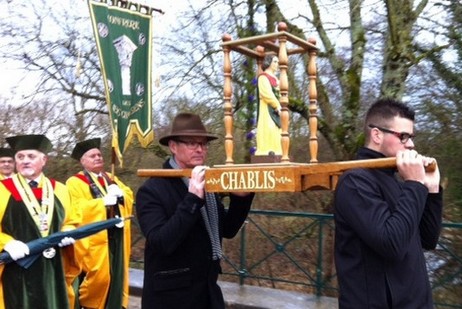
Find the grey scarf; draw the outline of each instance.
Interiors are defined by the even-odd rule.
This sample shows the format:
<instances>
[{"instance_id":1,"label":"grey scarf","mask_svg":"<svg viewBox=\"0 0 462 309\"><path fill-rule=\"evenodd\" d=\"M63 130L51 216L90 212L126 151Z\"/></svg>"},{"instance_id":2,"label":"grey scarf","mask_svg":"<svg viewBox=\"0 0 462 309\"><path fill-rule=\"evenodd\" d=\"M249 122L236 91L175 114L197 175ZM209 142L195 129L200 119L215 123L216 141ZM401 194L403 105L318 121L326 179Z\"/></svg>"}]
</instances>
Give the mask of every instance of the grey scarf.
<instances>
[{"instance_id":1,"label":"grey scarf","mask_svg":"<svg viewBox=\"0 0 462 309\"><path fill-rule=\"evenodd\" d=\"M218 225L218 207L216 199L214 194L205 192L206 207L201 207L200 210L202 217L211 242L212 250L212 256L213 260L217 260L221 259L223 255L220 241ZM173 157L170 157L169 163L175 170L180 168ZM186 186L189 187L189 178L185 177L181 177Z\"/></svg>"}]
</instances>

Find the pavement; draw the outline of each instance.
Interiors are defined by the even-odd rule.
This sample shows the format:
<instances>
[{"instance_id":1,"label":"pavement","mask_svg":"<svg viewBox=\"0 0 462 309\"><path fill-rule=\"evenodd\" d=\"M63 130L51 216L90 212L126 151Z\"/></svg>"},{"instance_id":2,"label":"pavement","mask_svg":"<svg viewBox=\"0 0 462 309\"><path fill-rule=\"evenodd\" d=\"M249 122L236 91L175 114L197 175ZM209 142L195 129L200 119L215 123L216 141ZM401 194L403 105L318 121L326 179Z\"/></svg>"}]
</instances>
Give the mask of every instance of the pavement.
<instances>
[{"instance_id":1,"label":"pavement","mask_svg":"<svg viewBox=\"0 0 462 309\"><path fill-rule=\"evenodd\" d=\"M336 298L328 297L317 297L314 295L299 292L283 290L246 285L240 285L237 283L219 281L225 300L226 308L231 309L323 309L338 309L338 302ZM143 270L130 269L130 292L129 305L128 309L141 309L141 297L143 274Z\"/></svg>"},{"instance_id":2,"label":"pavement","mask_svg":"<svg viewBox=\"0 0 462 309\"><path fill-rule=\"evenodd\" d=\"M133 295L130 295L129 300L129 304L127 309L141 309L141 297Z\"/></svg>"}]
</instances>

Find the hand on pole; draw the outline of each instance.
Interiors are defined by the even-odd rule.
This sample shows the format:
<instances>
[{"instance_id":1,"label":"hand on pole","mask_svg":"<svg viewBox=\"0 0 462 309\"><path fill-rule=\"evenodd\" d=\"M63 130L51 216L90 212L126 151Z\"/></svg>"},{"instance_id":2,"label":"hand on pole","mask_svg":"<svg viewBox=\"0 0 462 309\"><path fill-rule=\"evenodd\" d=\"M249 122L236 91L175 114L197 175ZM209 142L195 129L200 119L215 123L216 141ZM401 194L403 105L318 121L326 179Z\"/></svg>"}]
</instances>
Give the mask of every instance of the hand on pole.
<instances>
[{"instance_id":1,"label":"hand on pole","mask_svg":"<svg viewBox=\"0 0 462 309\"><path fill-rule=\"evenodd\" d=\"M18 240L13 240L9 242L4 246L4 250L10 254L11 258L15 261L19 259L23 258L30 253L29 247L23 242Z\"/></svg>"},{"instance_id":2,"label":"hand on pole","mask_svg":"<svg viewBox=\"0 0 462 309\"><path fill-rule=\"evenodd\" d=\"M60 242L58 245L59 247L63 247L67 246L72 245L74 244L76 240L74 238L70 237L64 237Z\"/></svg>"},{"instance_id":3,"label":"hand on pole","mask_svg":"<svg viewBox=\"0 0 462 309\"><path fill-rule=\"evenodd\" d=\"M198 166L194 167L191 173L191 177L189 182L189 186L188 190L192 193L203 199L205 195L205 190L204 192L205 184L205 171L207 167L205 166Z\"/></svg>"},{"instance_id":4,"label":"hand on pole","mask_svg":"<svg viewBox=\"0 0 462 309\"><path fill-rule=\"evenodd\" d=\"M123 228L124 226L124 222L125 222L124 218L121 218L121 221L118 223L114 225L118 228ZM120 218L120 217L116 215L115 218Z\"/></svg>"},{"instance_id":5,"label":"hand on pole","mask_svg":"<svg viewBox=\"0 0 462 309\"><path fill-rule=\"evenodd\" d=\"M432 164L436 165L435 166L434 170L429 171L426 169L424 184L428 189L430 194L431 193L437 193L439 192L440 182L440 174L439 170L438 165L435 158L429 157L424 157L426 156L423 157L424 167L430 166Z\"/></svg>"},{"instance_id":6,"label":"hand on pole","mask_svg":"<svg viewBox=\"0 0 462 309\"><path fill-rule=\"evenodd\" d=\"M396 160L397 166L399 173L403 179L403 180L408 181L416 181L424 184L425 174L424 164L423 160L423 156L419 154L414 150L405 150L403 151L399 151L396 155Z\"/></svg>"},{"instance_id":7,"label":"hand on pole","mask_svg":"<svg viewBox=\"0 0 462 309\"><path fill-rule=\"evenodd\" d=\"M107 190L108 194L111 194L116 196L117 197L121 197L123 196L123 192L117 184L112 184L108 186Z\"/></svg>"},{"instance_id":8,"label":"hand on pole","mask_svg":"<svg viewBox=\"0 0 462 309\"><path fill-rule=\"evenodd\" d=\"M103 197L103 201L105 206L113 206L117 204L117 196L112 194L109 194L109 193Z\"/></svg>"}]
</instances>

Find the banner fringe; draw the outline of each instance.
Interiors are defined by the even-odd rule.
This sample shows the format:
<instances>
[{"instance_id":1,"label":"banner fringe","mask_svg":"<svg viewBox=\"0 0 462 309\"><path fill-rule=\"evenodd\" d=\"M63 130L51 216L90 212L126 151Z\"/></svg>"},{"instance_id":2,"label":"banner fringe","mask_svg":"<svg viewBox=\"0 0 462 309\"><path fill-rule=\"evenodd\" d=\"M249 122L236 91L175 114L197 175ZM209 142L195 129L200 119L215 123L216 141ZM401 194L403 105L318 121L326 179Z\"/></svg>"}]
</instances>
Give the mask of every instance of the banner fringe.
<instances>
[{"instance_id":1,"label":"banner fringe","mask_svg":"<svg viewBox=\"0 0 462 309\"><path fill-rule=\"evenodd\" d=\"M94 8L108 7L108 2L107 0L89 0L90 10L92 20L93 30L95 34L96 42L101 65L103 78L105 82L106 102L110 114L112 133L112 145L113 149L112 158L112 165L115 165L115 157L119 160L120 167L123 167L123 154L128 148L135 135L143 148L147 148L154 139L154 133L152 125L152 111L151 82L152 74L150 62L152 52L150 46L147 46L147 57L145 61L147 61L147 71L142 76L146 78L146 90L143 98L135 105L140 108L140 113L135 117L131 118L133 114L138 112L138 110L127 110L126 112L131 114L124 118L120 118L122 122L119 122L120 111L124 111L121 104L123 97L122 93L118 93L123 86L120 82L116 85L118 90L114 92L114 101L108 86L108 74L105 68L111 54L110 49L114 54L113 45L109 45L109 50L106 48L106 56L103 52L98 29L96 25L97 18ZM116 10L131 12L131 14L149 20L146 37L151 38L151 27L150 29L151 16L143 14L137 14L137 12L123 8L120 5L111 9ZM128 35L122 32L117 33L118 38ZM119 1L116 3L128 3L128 1ZM108 1L112 3L116 1ZM144 15L144 17L139 16Z\"/></svg>"},{"instance_id":2,"label":"banner fringe","mask_svg":"<svg viewBox=\"0 0 462 309\"><path fill-rule=\"evenodd\" d=\"M160 9L150 7L150 6L144 4L123 0L92 0L94 1L102 3L108 4L111 6L119 7L122 8L132 10L133 7L136 8L136 11L147 15L152 15L153 11L161 14L165 14L165 12Z\"/></svg>"}]
</instances>

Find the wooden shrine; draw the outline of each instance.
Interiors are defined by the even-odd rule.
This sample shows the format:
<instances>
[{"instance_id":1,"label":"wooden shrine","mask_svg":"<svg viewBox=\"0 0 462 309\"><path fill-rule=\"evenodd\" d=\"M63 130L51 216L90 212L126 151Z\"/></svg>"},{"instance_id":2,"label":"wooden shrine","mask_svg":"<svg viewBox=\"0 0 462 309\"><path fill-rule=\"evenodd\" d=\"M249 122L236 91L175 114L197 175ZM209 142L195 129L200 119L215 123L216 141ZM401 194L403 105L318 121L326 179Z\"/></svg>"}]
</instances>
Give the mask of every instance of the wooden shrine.
<instances>
[{"instance_id":1,"label":"wooden shrine","mask_svg":"<svg viewBox=\"0 0 462 309\"><path fill-rule=\"evenodd\" d=\"M234 40L226 33L222 38L222 46L224 54L224 107L225 145L226 159L224 165L216 165L206 170L205 175L207 192L214 192L248 191L257 192L296 192L310 190L333 190L337 183L338 177L346 170L354 168L383 168L396 166L395 158L318 163L317 156L318 148L317 131L318 121L317 117L316 60L318 50L315 39L309 39L305 41L287 32L287 27L285 23L279 22L277 32L273 33ZM234 144L233 135L232 79L232 67L230 57L231 50L256 59L259 71L265 54L273 54L278 56L280 73L281 133L282 156L279 163L268 163L234 164L233 155ZM288 94L289 88L287 72L289 55L308 53L309 58L307 70L309 82L308 86L309 100L309 147L310 163L298 163L290 162L289 155L289 123ZM141 177L188 177L192 174L190 170L140 169L137 175ZM252 49L248 45L257 47Z\"/></svg>"}]
</instances>

